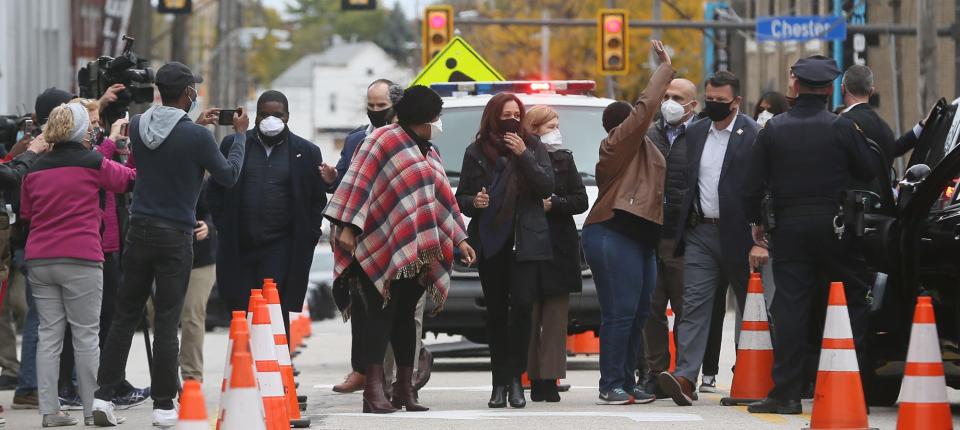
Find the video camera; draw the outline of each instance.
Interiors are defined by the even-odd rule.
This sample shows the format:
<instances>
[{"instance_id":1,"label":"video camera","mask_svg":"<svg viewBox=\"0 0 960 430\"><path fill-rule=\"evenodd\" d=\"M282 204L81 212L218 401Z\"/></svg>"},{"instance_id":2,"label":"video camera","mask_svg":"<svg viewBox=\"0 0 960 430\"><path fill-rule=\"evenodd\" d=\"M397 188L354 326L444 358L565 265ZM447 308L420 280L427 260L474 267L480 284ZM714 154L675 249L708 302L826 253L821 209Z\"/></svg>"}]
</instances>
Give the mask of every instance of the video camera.
<instances>
[{"instance_id":1,"label":"video camera","mask_svg":"<svg viewBox=\"0 0 960 430\"><path fill-rule=\"evenodd\" d=\"M151 103L154 99L153 85L155 76L154 70L150 66L149 60L140 57L132 51L132 46L135 39L123 34L124 47L122 53L117 57L103 56L81 68L78 73L78 79L81 97L95 99L100 98L113 84L123 84L126 88L117 94L118 100L103 110L103 115L108 119L107 123L112 123L115 119L123 116L131 103Z\"/></svg>"}]
</instances>

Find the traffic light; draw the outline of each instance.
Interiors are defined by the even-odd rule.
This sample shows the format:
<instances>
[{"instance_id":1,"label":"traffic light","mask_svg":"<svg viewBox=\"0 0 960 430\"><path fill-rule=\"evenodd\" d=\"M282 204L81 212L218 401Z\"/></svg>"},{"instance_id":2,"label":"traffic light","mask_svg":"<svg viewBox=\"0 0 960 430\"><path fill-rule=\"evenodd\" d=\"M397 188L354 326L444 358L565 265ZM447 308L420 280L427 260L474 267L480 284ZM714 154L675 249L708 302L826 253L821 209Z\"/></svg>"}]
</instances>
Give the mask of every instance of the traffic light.
<instances>
[{"instance_id":1,"label":"traffic light","mask_svg":"<svg viewBox=\"0 0 960 430\"><path fill-rule=\"evenodd\" d=\"M629 46L628 30L629 26L628 12L624 9L601 9L598 16L598 73L605 75L623 75L627 73L629 62L628 58Z\"/></svg>"},{"instance_id":2,"label":"traffic light","mask_svg":"<svg viewBox=\"0 0 960 430\"><path fill-rule=\"evenodd\" d=\"M450 42L453 36L453 7L445 5L431 6L426 8L424 17L422 34L423 40L423 65L425 65Z\"/></svg>"},{"instance_id":3,"label":"traffic light","mask_svg":"<svg viewBox=\"0 0 960 430\"><path fill-rule=\"evenodd\" d=\"M375 10L377 7L377 0L341 0L341 10Z\"/></svg>"},{"instance_id":4,"label":"traffic light","mask_svg":"<svg viewBox=\"0 0 960 430\"><path fill-rule=\"evenodd\" d=\"M160 0L157 4L157 12L163 14L189 14L192 10L192 0Z\"/></svg>"}]
</instances>

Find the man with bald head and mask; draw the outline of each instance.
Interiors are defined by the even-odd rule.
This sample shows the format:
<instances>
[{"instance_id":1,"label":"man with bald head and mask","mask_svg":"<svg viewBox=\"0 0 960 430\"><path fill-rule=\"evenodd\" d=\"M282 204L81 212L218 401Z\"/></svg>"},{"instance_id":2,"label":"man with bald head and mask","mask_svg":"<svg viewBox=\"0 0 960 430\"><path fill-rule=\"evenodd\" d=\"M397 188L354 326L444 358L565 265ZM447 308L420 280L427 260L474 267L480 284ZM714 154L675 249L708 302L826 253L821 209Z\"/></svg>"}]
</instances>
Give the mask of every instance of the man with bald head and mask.
<instances>
[{"instance_id":1,"label":"man with bald head and mask","mask_svg":"<svg viewBox=\"0 0 960 430\"><path fill-rule=\"evenodd\" d=\"M687 159L686 128L695 118L698 105L696 84L686 79L677 78L672 80L666 92L655 126L648 130L647 135L660 150L667 162L665 189L664 220L657 256L657 283L653 294L651 314L645 324L643 331L644 348L647 374L641 382L647 394L657 394L656 376L670 367L668 323L665 313L668 300L677 318L682 312L683 270L684 260L682 256L674 257L676 242L675 238L681 201L687 190Z\"/></svg>"}]
</instances>

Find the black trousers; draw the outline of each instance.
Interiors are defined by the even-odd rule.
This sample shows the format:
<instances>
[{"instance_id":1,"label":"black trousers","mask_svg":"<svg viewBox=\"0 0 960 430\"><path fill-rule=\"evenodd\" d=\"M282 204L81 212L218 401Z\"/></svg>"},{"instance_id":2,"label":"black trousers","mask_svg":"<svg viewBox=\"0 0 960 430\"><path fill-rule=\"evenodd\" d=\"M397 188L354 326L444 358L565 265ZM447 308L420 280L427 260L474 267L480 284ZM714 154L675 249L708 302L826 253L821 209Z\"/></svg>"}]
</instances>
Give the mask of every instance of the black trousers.
<instances>
[{"instance_id":1,"label":"black trousers","mask_svg":"<svg viewBox=\"0 0 960 430\"><path fill-rule=\"evenodd\" d=\"M353 327L358 328L358 336L354 337L354 351L359 357L357 364L362 368L372 365L382 365L388 344L393 346L397 367L413 367L416 345L416 333L415 312L417 304L424 293L424 287L413 279L392 280L389 289L390 299L385 304L383 297L369 281L361 282L363 291L351 291L351 315ZM360 347L359 351L355 350L358 343ZM352 356L352 362L358 358Z\"/></svg>"},{"instance_id":2,"label":"black trousers","mask_svg":"<svg viewBox=\"0 0 960 430\"><path fill-rule=\"evenodd\" d=\"M95 395L98 399L110 401L123 384L124 374L133 336L144 315L146 300L152 296L155 310L153 352L153 365L151 369L151 394L155 409L173 409L179 386L178 360L179 352L178 329L180 316L188 284L193 261L193 233L177 229L162 222L147 220L133 220L126 236L123 257L123 283L116 293L114 319L104 347L102 351L98 381L100 388ZM151 294L155 283L156 289Z\"/></svg>"},{"instance_id":3,"label":"black trousers","mask_svg":"<svg viewBox=\"0 0 960 430\"><path fill-rule=\"evenodd\" d=\"M772 246L777 252L773 265L776 289L771 311L773 332L774 360L773 378L775 386L768 395L772 398L783 400L799 400L803 389L804 371L808 361L811 315L825 315L825 302L818 303L817 297L826 297L831 282L843 282L858 357L863 353L868 321L867 295L870 289L865 281L866 262L850 231L839 240L833 232L831 215L810 215L806 216L778 216L778 225L772 236Z\"/></svg>"},{"instance_id":4,"label":"black trousers","mask_svg":"<svg viewBox=\"0 0 960 430\"><path fill-rule=\"evenodd\" d=\"M270 278L275 280L282 298L290 262L292 238L284 238L266 244L254 246L240 246L240 266L233 269L239 272L244 284L238 287L247 293L240 298L225 300L230 310L238 310L247 311L249 304L249 293L251 289L257 289L262 287L264 279ZM289 312L301 312L303 309L287 309L281 305L285 332L289 334Z\"/></svg>"},{"instance_id":5,"label":"black trousers","mask_svg":"<svg viewBox=\"0 0 960 430\"><path fill-rule=\"evenodd\" d=\"M495 386L509 385L514 378L519 378L526 369L528 356L528 348L531 334L532 292L533 286L530 282L537 282L538 262L516 262L511 246L506 246L503 250L480 261L478 269L487 313L487 336L491 356L492 382Z\"/></svg>"},{"instance_id":6,"label":"black trousers","mask_svg":"<svg viewBox=\"0 0 960 430\"><path fill-rule=\"evenodd\" d=\"M363 361L363 329L362 324L357 322L356 318L351 318L350 322L351 328L351 366L353 371L361 374L365 374L365 370Z\"/></svg>"}]
</instances>

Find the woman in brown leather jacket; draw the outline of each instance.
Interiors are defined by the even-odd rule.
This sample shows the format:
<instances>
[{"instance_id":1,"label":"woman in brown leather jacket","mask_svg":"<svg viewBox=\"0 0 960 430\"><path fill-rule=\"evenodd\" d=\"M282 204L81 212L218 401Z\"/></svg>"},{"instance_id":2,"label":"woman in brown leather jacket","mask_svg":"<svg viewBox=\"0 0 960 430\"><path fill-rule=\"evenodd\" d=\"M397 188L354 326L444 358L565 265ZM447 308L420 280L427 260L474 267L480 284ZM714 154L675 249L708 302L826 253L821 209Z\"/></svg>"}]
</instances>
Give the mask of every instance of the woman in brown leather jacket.
<instances>
[{"instance_id":1,"label":"woman in brown leather jacket","mask_svg":"<svg viewBox=\"0 0 960 430\"><path fill-rule=\"evenodd\" d=\"M651 402L656 399L637 386L633 371L643 326L650 311L652 293L656 282L656 249L663 220L663 206L666 163L663 156L646 134L674 73L669 56L660 41L654 40L651 44L662 62L634 106L619 101L608 106L603 115L604 128L610 133L600 144L600 159L595 168L599 195L586 221L582 236L585 255L592 270L601 307L600 354L600 395L597 403L616 405Z\"/></svg>"}]
</instances>

